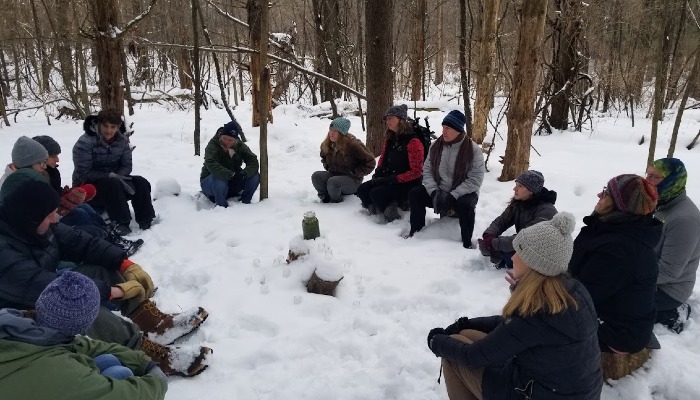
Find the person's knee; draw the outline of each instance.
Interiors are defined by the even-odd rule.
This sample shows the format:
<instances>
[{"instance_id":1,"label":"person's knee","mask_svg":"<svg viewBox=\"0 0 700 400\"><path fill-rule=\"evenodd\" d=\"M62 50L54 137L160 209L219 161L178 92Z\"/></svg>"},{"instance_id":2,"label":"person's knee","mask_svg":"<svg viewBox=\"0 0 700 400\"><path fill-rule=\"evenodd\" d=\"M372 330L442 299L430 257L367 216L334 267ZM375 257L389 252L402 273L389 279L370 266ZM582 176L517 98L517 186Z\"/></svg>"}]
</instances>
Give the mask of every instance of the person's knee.
<instances>
[{"instance_id":1,"label":"person's knee","mask_svg":"<svg viewBox=\"0 0 700 400\"><path fill-rule=\"evenodd\" d=\"M132 178L132 182L134 186L137 191L141 190L145 190L150 191L151 189L151 185L149 181L145 178L141 176L132 175L131 178Z\"/></svg>"}]
</instances>

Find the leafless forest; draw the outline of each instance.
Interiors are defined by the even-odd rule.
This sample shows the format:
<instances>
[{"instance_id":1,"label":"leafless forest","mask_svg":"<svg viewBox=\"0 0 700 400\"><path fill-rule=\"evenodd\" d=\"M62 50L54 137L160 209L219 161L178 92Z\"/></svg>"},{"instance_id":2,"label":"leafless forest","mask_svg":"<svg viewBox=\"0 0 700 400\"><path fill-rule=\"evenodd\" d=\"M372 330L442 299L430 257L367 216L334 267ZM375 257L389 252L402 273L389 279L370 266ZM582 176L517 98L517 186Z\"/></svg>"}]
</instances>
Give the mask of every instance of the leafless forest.
<instances>
[{"instance_id":1,"label":"leafless forest","mask_svg":"<svg viewBox=\"0 0 700 400\"><path fill-rule=\"evenodd\" d=\"M140 102L167 102L176 107L218 107L232 109L241 100L251 100L254 105L253 126L265 127L271 116L268 110L279 104L330 102L334 115L338 99L356 102L366 121L368 146L377 153L383 133L381 114L395 99L418 100L432 98L445 87L459 88L459 103L470 118L470 132L477 143L484 140L488 129L498 123L491 112L495 96L505 97L507 108L496 113L508 120L508 162L501 179L517 175L527 164L531 135L586 128L596 113L616 113L630 119L649 118L658 123L667 108L680 108L675 117L680 122L683 109L699 107L700 0L478 0L274 0L270 3L253 0L0 0L0 93L0 122L12 125L14 113L37 108L49 119L61 116L80 118L102 107L132 108ZM652 145L656 135L656 122L648 136Z\"/></svg>"}]
</instances>

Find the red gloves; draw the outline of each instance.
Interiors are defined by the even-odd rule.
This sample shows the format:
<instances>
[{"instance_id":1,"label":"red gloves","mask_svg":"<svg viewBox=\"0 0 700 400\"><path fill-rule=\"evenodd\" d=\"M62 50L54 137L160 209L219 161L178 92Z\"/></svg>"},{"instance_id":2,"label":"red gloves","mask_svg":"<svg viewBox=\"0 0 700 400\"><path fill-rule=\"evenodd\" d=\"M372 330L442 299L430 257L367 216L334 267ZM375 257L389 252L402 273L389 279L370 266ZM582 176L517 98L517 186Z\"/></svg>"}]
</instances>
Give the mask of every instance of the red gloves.
<instances>
[{"instance_id":1,"label":"red gloves","mask_svg":"<svg viewBox=\"0 0 700 400\"><path fill-rule=\"evenodd\" d=\"M90 184L87 184L71 188L65 187L63 193L60 198L60 203L58 209L59 215L64 216L73 211L76 207L84 202L92 199L96 193L96 188Z\"/></svg>"}]
</instances>

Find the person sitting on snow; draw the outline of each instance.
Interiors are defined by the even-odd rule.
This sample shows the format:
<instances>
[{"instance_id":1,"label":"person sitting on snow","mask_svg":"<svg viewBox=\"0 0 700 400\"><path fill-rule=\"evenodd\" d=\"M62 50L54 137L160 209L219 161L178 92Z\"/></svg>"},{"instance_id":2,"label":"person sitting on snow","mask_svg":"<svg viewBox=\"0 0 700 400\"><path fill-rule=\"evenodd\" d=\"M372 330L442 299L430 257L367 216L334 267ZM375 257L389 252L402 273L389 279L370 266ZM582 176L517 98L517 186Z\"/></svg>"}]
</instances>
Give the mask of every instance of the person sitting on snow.
<instances>
[{"instance_id":1,"label":"person sitting on snow","mask_svg":"<svg viewBox=\"0 0 700 400\"><path fill-rule=\"evenodd\" d=\"M365 176L372 172L376 163L373 155L359 139L349 133L351 122L343 117L338 117L331 122L327 136L321 145L321 161L325 171L315 171L311 176L312 183L323 203L337 203L343 201L343 195L354 194Z\"/></svg>"},{"instance_id":2,"label":"person sitting on snow","mask_svg":"<svg viewBox=\"0 0 700 400\"><path fill-rule=\"evenodd\" d=\"M88 116L83 123L84 134L78 139L73 148L74 171L72 177L74 187L88 183L93 184L97 190L96 195L89 203L94 207L104 209L107 213L111 223L115 226L115 231L121 236L131 233L130 223L131 217L128 201L132 202L136 221L141 229L149 229L155 217L151 196L151 185L145 178L132 174L132 153L120 112L114 109L104 109L95 116Z\"/></svg>"},{"instance_id":3,"label":"person sitting on snow","mask_svg":"<svg viewBox=\"0 0 700 400\"><path fill-rule=\"evenodd\" d=\"M655 296L656 312L656 322L662 324L678 334L683 330L685 321L689 318L691 310L688 300L692 294L695 285L698 266L700 262L700 210L686 194L687 171L683 163L677 158L664 158L654 161L647 169L646 178L657 187L659 195L658 205L654 216L663 222L662 237L655 249L659 265L659 273Z\"/></svg>"},{"instance_id":4,"label":"person sitting on snow","mask_svg":"<svg viewBox=\"0 0 700 400\"><path fill-rule=\"evenodd\" d=\"M44 175L46 170L47 162L49 156L47 151L41 144L30 138L22 135L14 144L11 154L11 163L6 165L4 173L0 179L0 188L9 175L22 168L31 169Z\"/></svg>"},{"instance_id":5,"label":"person sitting on snow","mask_svg":"<svg viewBox=\"0 0 700 400\"><path fill-rule=\"evenodd\" d=\"M150 299L154 292L154 286L150 276L137 264L129 260L122 249L87 233L56 222L56 212L60 203L59 195L33 171L18 171L7 178L0 192L0 308L33 309L41 292L57 277L61 261L73 262L78 265L74 270L92 278L100 290L102 305L95 321L87 332L90 337L107 342L120 344L130 348L142 350L157 362L166 374L192 376L204 371L211 349L204 347L194 350L170 346L173 342L199 328L209 314L200 307L177 314L168 314L160 311ZM112 313L106 306L119 309L132 323Z\"/></svg>"},{"instance_id":6,"label":"person sitting on snow","mask_svg":"<svg viewBox=\"0 0 700 400\"><path fill-rule=\"evenodd\" d=\"M477 242L482 255L489 257L497 268L513 268L511 258L514 253L513 242L515 235L501 235L510 227L515 226L516 233L527 227L543 221L550 220L557 212L555 205L557 193L544 188L544 176L538 171L530 170L522 173L515 180L514 194L504 212L491 223Z\"/></svg>"},{"instance_id":7,"label":"person sitting on snow","mask_svg":"<svg viewBox=\"0 0 700 400\"><path fill-rule=\"evenodd\" d=\"M408 195L411 215L410 216L411 228L409 238L425 226L426 207L432 207L435 213L442 215L454 210L458 214L463 247L470 249L475 220L475 208L478 201L478 193L482 183L485 169L483 155L480 147L465 133L466 116L458 110L453 110L442 120L442 135L430 147L428 156L423 164L423 184L411 189Z\"/></svg>"},{"instance_id":8,"label":"person sitting on snow","mask_svg":"<svg viewBox=\"0 0 700 400\"><path fill-rule=\"evenodd\" d=\"M259 166L258 158L247 145L240 140L241 127L235 119L218 129L205 148L204 161L200 176L201 191L215 204L222 207L228 207L227 199L240 195L240 201L245 204L250 204L252 198L260 183Z\"/></svg>"},{"instance_id":9,"label":"person sitting on snow","mask_svg":"<svg viewBox=\"0 0 700 400\"><path fill-rule=\"evenodd\" d=\"M56 394L70 394L70 398L106 399L110 398L156 400L163 399L167 388L167 379L160 367L142 352L82 336L97 318L100 307L100 293L94 282L84 275L70 271L66 271L46 286L37 299L35 314L8 308L0 309L0 391L13 398L34 399L54 398ZM34 384L39 378L42 384Z\"/></svg>"},{"instance_id":10,"label":"person sitting on snow","mask_svg":"<svg viewBox=\"0 0 700 400\"><path fill-rule=\"evenodd\" d=\"M71 188L67 186L62 187L61 175L58 169L59 156L62 147L50 136L41 135L32 138L42 145L49 154L46 164L46 172L50 186L61 196L61 202L58 208L58 213L61 217L60 222L88 232L93 235L100 237L124 249L128 256L134 255L144 242L141 238L135 241L129 240L118 235L113 227L109 227L98 213L86 202L94 198L96 191L95 186L88 184Z\"/></svg>"}]
</instances>

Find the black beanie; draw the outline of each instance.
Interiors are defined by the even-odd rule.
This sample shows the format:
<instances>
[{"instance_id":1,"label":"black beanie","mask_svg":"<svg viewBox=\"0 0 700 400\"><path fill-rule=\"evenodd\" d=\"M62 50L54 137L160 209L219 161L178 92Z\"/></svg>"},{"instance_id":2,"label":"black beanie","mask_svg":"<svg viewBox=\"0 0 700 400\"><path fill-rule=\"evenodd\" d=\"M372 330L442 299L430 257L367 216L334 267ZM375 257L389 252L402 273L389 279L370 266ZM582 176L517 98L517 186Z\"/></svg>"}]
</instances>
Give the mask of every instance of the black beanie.
<instances>
[{"instance_id":1,"label":"black beanie","mask_svg":"<svg viewBox=\"0 0 700 400\"><path fill-rule=\"evenodd\" d=\"M0 217L4 220L25 239L33 243L38 236L36 230L45 218L58 207L60 200L58 193L47 183L39 180L30 180L16 172L9 175L2 187L6 189L8 183L15 188L4 195L0 204ZM19 179L23 181L12 182Z\"/></svg>"},{"instance_id":2,"label":"black beanie","mask_svg":"<svg viewBox=\"0 0 700 400\"><path fill-rule=\"evenodd\" d=\"M54 139L49 136L42 135L40 136L36 136L32 138L34 140L40 143L47 151L49 156L55 156L61 153L61 148L59 144Z\"/></svg>"}]
</instances>

